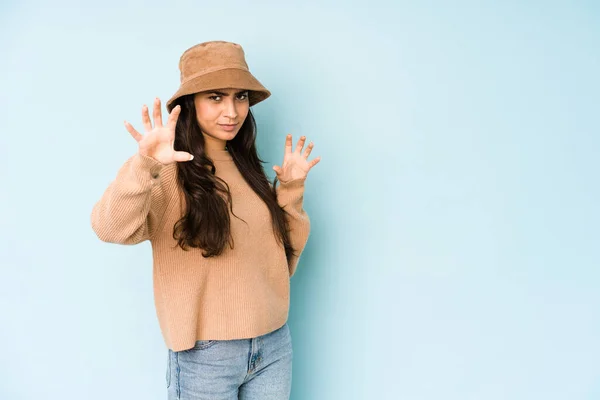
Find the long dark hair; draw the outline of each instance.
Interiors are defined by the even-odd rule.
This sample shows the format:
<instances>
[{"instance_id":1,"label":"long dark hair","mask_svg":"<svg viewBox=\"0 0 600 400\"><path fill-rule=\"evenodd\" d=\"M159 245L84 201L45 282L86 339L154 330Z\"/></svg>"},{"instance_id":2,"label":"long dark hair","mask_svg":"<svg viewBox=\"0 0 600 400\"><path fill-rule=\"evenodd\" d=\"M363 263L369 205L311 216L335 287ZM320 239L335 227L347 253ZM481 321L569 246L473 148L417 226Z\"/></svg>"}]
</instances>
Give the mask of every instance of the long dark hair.
<instances>
[{"instance_id":1,"label":"long dark hair","mask_svg":"<svg viewBox=\"0 0 600 400\"><path fill-rule=\"evenodd\" d=\"M221 255L228 243L232 249L234 245L230 229L230 220L229 209L233 213L230 190L227 183L215 175L215 165L205 152L205 141L197 120L193 94L178 98L173 104L171 108L179 104L181 109L176 126L174 146L175 151L186 151L195 155L193 161L177 162L178 182L183 192L186 205L183 217L174 224L173 237L184 251L190 248L201 248L203 257L211 257ZM259 159L255 144L256 138L256 122L250 110L236 137L227 143L227 149L241 174L252 189L264 202L270 211L273 229L279 242L283 244L288 262L294 253L289 236L289 227L285 215L286 211L277 203L276 189L277 179L276 176L271 187L262 165L265 161Z\"/></svg>"}]
</instances>

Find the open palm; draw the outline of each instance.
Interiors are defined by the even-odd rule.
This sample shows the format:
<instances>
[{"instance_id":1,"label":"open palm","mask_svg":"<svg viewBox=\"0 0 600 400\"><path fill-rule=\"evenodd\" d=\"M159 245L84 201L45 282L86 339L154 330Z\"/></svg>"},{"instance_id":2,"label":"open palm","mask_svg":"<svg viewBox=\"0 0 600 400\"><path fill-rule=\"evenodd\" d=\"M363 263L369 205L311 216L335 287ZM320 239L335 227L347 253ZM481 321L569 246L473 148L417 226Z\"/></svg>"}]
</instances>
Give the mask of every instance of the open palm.
<instances>
[{"instance_id":1,"label":"open palm","mask_svg":"<svg viewBox=\"0 0 600 400\"><path fill-rule=\"evenodd\" d=\"M154 101L153 118L154 116L154 127L149 115L149 110L145 104L142 108L142 118L145 131L145 135L140 134L129 122L124 121L125 127L131 135L138 143L140 154L153 158L165 165L177 162L184 162L193 159L193 155L187 152L174 150L175 133L177 122L181 109L178 104L169 115L167 124L163 127L161 105L160 100L157 96Z\"/></svg>"},{"instance_id":2,"label":"open palm","mask_svg":"<svg viewBox=\"0 0 600 400\"><path fill-rule=\"evenodd\" d=\"M298 142L293 152L292 149L292 135L288 134L286 137L284 157L283 163L281 167L276 165L272 168L275 171L280 182L285 182L297 179L301 179L306 177L310 169L320 161L320 156L315 158L311 161L307 161L314 145L312 142L307 146L303 153L302 152L306 139L303 135Z\"/></svg>"}]
</instances>

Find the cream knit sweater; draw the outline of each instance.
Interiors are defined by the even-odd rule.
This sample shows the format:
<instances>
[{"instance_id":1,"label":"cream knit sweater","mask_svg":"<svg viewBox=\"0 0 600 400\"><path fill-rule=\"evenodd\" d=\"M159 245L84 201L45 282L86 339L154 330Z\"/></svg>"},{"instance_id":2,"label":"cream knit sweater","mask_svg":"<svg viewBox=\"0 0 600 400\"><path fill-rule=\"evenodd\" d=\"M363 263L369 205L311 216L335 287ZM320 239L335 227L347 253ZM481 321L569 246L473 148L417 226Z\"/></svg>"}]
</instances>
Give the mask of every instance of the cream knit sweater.
<instances>
[{"instance_id":1,"label":"cream knit sweater","mask_svg":"<svg viewBox=\"0 0 600 400\"><path fill-rule=\"evenodd\" d=\"M105 242L131 245L150 240L153 257L153 278L154 300L159 324L166 346L175 352L192 348L197 340L250 338L268 333L282 326L288 319L290 292L290 281L309 236L310 220L303 207L304 178L280 183L277 188L278 202L289 214L291 243L298 255L288 264L283 246L277 242L272 226L270 213L266 205L244 180L227 150L211 150L208 154L215 164L216 174L227 182L231 190L233 211L241 220L230 214L230 219L234 248L226 247L224 253L216 257L204 258L200 249L192 248L184 252L172 237L174 223L184 214L184 199L176 178L177 164L164 165L152 158L137 153L126 161L91 212L91 225L98 237Z\"/></svg>"}]
</instances>

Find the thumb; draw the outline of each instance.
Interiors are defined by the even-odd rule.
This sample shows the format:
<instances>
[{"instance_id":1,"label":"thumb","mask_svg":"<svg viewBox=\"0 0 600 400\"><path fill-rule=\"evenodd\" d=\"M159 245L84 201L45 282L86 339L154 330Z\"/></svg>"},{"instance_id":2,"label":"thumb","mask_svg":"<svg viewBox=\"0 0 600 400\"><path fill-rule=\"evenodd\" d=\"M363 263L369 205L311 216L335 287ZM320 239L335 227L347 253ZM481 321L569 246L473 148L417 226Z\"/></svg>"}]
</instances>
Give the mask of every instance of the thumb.
<instances>
[{"instance_id":1,"label":"thumb","mask_svg":"<svg viewBox=\"0 0 600 400\"><path fill-rule=\"evenodd\" d=\"M187 152L181 151L176 151L173 156L174 160L180 162L191 161L194 157L193 155Z\"/></svg>"}]
</instances>

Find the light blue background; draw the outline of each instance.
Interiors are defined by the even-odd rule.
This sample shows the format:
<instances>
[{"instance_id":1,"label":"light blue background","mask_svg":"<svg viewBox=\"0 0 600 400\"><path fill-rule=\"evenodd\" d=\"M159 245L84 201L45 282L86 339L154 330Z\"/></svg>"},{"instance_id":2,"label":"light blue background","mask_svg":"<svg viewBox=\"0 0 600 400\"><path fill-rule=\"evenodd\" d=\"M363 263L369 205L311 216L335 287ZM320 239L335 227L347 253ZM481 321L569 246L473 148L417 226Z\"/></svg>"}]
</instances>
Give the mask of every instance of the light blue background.
<instances>
[{"instance_id":1,"label":"light blue background","mask_svg":"<svg viewBox=\"0 0 600 400\"><path fill-rule=\"evenodd\" d=\"M314 227L292 286L290 323L295 347L293 399L396 399L433 400L600 399L599 232L600 7L596 1L459 1L298 2L286 5L276 1L148 2L134 1L72 2L3 2L0 8L0 99L1 259L0 294L0 399L164 399L167 354L153 309L150 243L131 247L106 244L96 238L89 223L90 211L122 164L138 147L121 123L125 118L141 129L140 108L157 96L166 101L179 86L178 58L186 48L205 40L229 40L243 45L251 71L273 92L272 97L254 108L259 128L259 150L271 177L273 163L281 163L285 133L308 136L322 160L309 174L304 204Z\"/></svg>"}]
</instances>

